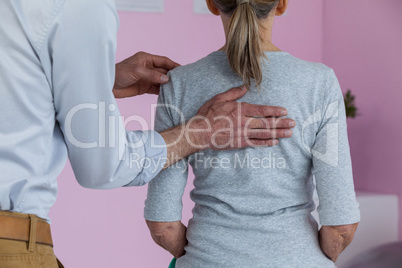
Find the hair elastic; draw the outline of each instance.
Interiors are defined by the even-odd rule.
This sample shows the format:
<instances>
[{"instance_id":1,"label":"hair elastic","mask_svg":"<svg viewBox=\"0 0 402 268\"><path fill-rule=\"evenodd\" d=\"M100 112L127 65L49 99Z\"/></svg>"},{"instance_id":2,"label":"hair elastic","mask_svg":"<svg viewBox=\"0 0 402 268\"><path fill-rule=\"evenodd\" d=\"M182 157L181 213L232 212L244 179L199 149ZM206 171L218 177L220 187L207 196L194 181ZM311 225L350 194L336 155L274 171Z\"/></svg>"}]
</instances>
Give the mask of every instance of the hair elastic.
<instances>
[{"instance_id":1,"label":"hair elastic","mask_svg":"<svg viewBox=\"0 0 402 268\"><path fill-rule=\"evenodd\" d=\"M250 2L250 0L237 0L238 7L239 6L243 4L249 4Z\"/></svg>"}]
</instances>

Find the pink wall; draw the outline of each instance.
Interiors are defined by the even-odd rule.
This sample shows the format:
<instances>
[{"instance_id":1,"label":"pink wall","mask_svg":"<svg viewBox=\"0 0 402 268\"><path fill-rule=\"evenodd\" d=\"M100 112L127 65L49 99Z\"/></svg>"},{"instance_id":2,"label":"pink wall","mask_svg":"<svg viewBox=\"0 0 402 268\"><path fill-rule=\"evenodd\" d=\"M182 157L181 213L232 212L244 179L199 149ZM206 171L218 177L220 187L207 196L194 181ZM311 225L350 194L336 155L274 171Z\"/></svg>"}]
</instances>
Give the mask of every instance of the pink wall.
<instances>
[{"instance_id":1,"label":"pink wall","mask_svg":"<svg viewBox=\"0 0 402 268\"><path fill-rule=\"evenodd\" d=\"M53 231L57 254L67 267L108 267L145 267L154 268L167 267L171 257L152 242L142 216L143 204L146 197L146 187L118 189L109 191L95 191L81 188L75 181L71 169L68 164L59 179L59 198L50 215L53 221ZM140 50L168 56L183 64L197 60L223 45L223 32L219 19L210 15L193 15L192 0L177 0L175 1L166 1L166 9L164 14L134 13L120 13L121 24L118 39L117 61L121 60ZM280 48L306 60L323 61L323 5L321 0L305 0L303 1L292 1L287 15L283 18L279 18L274 32L274 41ZM157 100L152 96L143 96L137 98L119 101L122 113L127 116L137 114L150 119L150 105ZM184 219L186 223L190 215L191 203L186 197ZM130 128L135 129L138 125L132 124Z\"/></svg>"},{"instance_id":2,"label":"pink wall","mask_svg":"<svg viewBox=\"0 0 402 268\"><path fill-rule=\"evenodd\" d=\"M401 201L400 207L402 208L402 104L402 1L396 0L377 1L373 0L338 0L336 1L325 1L324 63L334 68L340 80L341 85L344 90L350 88L357 96L357 104L360 109L361 116L354 120L349 120L349 132L356 185L357 189L387 193L398 194ZM401 227L402 231L402 210L401 212Z\"/></svg>"}]
</instances>

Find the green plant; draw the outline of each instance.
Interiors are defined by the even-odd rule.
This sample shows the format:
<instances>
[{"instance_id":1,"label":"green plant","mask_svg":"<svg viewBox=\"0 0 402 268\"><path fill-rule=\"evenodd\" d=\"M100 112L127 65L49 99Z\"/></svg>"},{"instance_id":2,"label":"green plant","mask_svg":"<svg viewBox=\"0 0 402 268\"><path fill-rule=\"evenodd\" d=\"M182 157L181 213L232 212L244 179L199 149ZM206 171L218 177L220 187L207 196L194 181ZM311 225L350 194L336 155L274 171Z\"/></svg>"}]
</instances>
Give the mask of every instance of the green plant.
<instances>
[{"instance_id":1,"label":"green plant","mask_svg":"<svg viewBox=\"0 0 402 268\"><path fill-rule=\"evenodd\" d=\"M344 95L345 106L346 112L346 116L349 118L354 118L358 116L358 109L355 104L355 96L352 94L350 88Z\"/></svg>"}]
</instances>

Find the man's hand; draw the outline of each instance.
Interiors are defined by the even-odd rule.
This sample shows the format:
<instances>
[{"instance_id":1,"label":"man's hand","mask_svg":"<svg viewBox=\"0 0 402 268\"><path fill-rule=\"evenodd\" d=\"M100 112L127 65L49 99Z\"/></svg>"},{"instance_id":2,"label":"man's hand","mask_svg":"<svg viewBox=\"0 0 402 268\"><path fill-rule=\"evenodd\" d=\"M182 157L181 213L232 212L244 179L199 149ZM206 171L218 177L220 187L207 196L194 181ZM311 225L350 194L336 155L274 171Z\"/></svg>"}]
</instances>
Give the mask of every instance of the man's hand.
<instances>
[{"instance_id":1,"label":"man's hand","mask_svg":"<svg viewBox=\"0 0 402 268\"><path fill-rule=\"evenodd\" d=\"M154 222L146 221L152 237L156 244L157 244L172 254L176 258L182 257L185 253L184 247L187 245L186 232L187 228L179 221L175 222Z\"/></svg>"},{"instance_id":2,"label":"man's hand","mask_svg":"<svg viewBox=\"0 0 402 268\"><path fill-rule=\"evenodd\" d=\"M279 118L287 115L287 110L279 107L267 106L236 102L235 101L246 94L247 90L240 88L233 88L227 92L217 95L201 107L197 115L184 124L160 133L166 142L168 151L167 160L164 167L166 168L170 166L191 154L207 149L224 150L228 150L249 147L273 146L278 144L280 138L290 138L293 134L291 129L297 125L293 119Z\"/></svg>"},{"instance_id":3,"label":"man's hand","mask_svg":"<svg viewBox=\"0 0 402 268\"><path fill-rule=\"evenodd\" d=\"M140 52L120 63L116 64L116 77L113 92L116 98L123 98L146 94L159 94L160 84L168 83L169 79L166 74L171 70L179 66L180 65L165 57L153 55L144 52Z\"/></svg>"},{"instance_id":4,"label":"man's hand","mask_svg":"<svg viewBox=\"0 0 402 268\"><path fill-rule=\"evenodd\" d=\"M288 115L287 109L279 107L247 104L249 103L234 102L238 99L244 96L247 92L246 87L232 89L216 96L201 107L193 121L189 121L189 128L193 130L199 130L204 134L201 138L204 149L226 150L243 148L248 147L273 146L279 144L279 138L288 138L292 136L292 128L296 127L296 122L291 119L279 118Z\"/></svg>"},{"instance_id":5,"label":"man's hand","mask_svg":"<svg viewBox=\"0 0 402 268\"><path fill-rule=\"evenodd\" d=\"M353 240L355 232L358 226L358 223L349 225L333 226L322 226L319 232L319 236L320 244L321 248L325 255L333 261L336 262L339 256Z\"/></svg>"}]
</instances>

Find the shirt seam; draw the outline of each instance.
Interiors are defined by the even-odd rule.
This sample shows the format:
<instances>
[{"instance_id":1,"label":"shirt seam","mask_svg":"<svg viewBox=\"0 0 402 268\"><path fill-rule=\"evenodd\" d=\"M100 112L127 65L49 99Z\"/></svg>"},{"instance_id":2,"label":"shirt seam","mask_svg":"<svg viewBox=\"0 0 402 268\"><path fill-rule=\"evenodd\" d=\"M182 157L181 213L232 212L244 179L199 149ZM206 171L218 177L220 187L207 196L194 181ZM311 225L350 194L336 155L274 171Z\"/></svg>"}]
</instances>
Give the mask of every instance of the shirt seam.
<instances>
[{"instance_id":1,"label":"shirt seam","mask_svg":"<svg viewBox=\"0 0 402 268\"><path fill-rule=\"evenodd\" d=\"M41 54L43 47L43 43L45 39L45 38L48 34L52 24L59 13L61 9L61 8L65 2L65 0L60 0L59 2L53 10L52 14L51 15L47 21L44 28L43 32L38 41L38 55L42 55Z\"/></svg>"},{"instance_id":2,"label":"shirt seam","mask_svg":"<svg viewBox=\"0 0 402 268\"><path fill-rule=\"evenodd\" d=\"M318 133L322 129L325 119L326 110L327 108L325 106L325 96L327 95L328 89L329 75L327 75L327 77L325 81L324 91L321 103L321 117L322 119L316 133L316 136ZM332 69L331 70L332 72Z\"/></svg>"}]
</instances>

